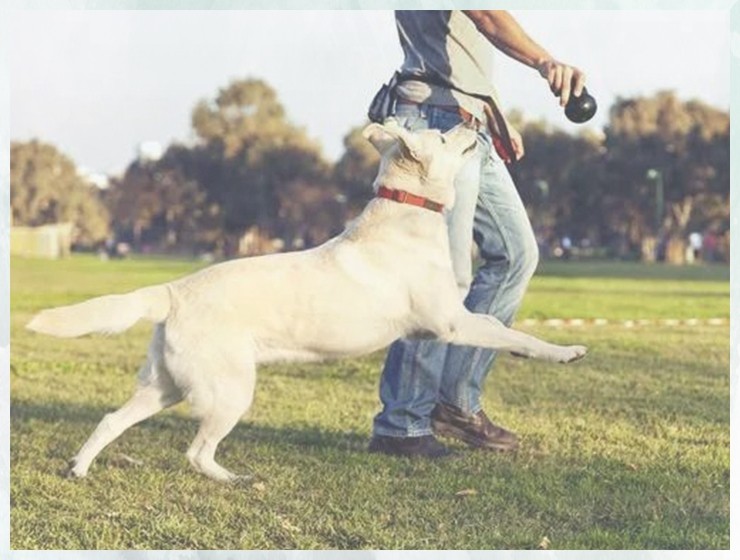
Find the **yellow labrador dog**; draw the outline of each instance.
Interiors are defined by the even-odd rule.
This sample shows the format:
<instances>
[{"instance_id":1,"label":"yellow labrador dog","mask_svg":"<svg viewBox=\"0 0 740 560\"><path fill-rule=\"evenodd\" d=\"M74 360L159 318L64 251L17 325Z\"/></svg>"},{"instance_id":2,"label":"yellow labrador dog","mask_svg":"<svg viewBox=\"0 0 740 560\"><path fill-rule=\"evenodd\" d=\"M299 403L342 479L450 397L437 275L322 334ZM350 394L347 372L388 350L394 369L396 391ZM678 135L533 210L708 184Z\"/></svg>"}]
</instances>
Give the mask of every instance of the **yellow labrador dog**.
<instances>
[{"instance_id":1,"label":"yellow labrador dog","mask_svg":"<svg viewBox=\"0 0 740 560\"><path fill-rule=\"evenodd\" d=\"M476 150L476 133L461 125L444 134L431 130L411 133L392 121L386 125L370 124L363 133L383 156L374 186L377 195L343 233L318 247L305 251L248 258L221 263L170 283L143 288L126 294L99 297L79 304L42 311L27 324L31 330L60 337L75 337L91 333L119 333L143 318L156 324L146 360L139 373L137 389L131 399L117 411L106 415L71 462L69 476L84 477L98 453L131 426L186 398L202 423L186 456L196 470L214 479L228 481L239 478L213 460L217 446L249 408L253 397L256 363L273 361L305 361L361 355L383 348L399 337L416 336L431 337L459 345L474 345L555 362L571 362L586 355L586 347L554 345L509 328L491 316L470 313L463 305L452 269L443 209L454 203L453 179L468 155Z\"/></svg>"}]
</instances>

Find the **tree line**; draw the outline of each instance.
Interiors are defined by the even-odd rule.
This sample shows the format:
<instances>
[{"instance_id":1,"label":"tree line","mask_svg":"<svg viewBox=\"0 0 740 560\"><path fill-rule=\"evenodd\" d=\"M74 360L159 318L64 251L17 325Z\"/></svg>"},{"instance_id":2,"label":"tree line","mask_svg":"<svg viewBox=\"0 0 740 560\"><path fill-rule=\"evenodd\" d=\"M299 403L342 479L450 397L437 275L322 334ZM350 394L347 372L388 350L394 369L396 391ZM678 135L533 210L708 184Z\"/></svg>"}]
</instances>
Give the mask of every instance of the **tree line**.
<instances>
[{"instance_id":1,"label":"tree line","mask_svg":"<svg viewBox=\"0 0 740 560\"><path fill-rule=\"evenodd\" d=\"M336 234L368 202L379 159L373 147L361 137L362 125L350 130L344 138L344 153L335 164L329 163L304 129L289 121L274 89L259 79L236 80L195 106L190 117L195 141L189 144L171 144L157 161L135 158L120 177L113 178L108 189L98 190L77 174L73 161L53 146L37 140L11 143L11 206L14 225L30 225L74 221L76 245L89 248L111 237L131 243L134 248L168 252L211 252L223 256L313 246ZM565 236L606 256L655 258L679 261L689 232L698 231L729 239L729 114L697 100L683 101L667 90L650 96L618 99L609 109L609 120L601 134L588 129L573 135L542 121L528 121L515 111L508 117L523 135L526 157L510 168L544 250Z\"/></svg>"}]
</instances>

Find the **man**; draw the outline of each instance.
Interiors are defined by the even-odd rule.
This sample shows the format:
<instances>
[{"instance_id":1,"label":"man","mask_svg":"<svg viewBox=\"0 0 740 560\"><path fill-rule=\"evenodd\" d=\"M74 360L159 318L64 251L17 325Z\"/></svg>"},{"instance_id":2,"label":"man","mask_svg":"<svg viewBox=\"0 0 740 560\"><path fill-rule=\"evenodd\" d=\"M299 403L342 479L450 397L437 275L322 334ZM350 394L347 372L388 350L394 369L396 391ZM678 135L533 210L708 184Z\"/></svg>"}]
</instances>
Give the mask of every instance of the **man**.
<instances>
[{"instance_id":1,"label":"man","mask_svg":"<svg viewBox=\"0 0 740 560\"><path fill-rule=\"evenodd\" d=\"M520 159L525 154L520 134L507 123L500 108L491 73L492 46L539 72L564 107L571 95L580 96L586 79L578 68L559 62L529 37L507 11L395 11L395 18L405 59L393 82L392 101L383 117L393 117L410 130L432 128L445 131L464 121L479 131L479 152L455 178L456 203L447 216L453 268L466 306L472 311L491 314L510 326L538 262L537 243L523 205L504 163ZM369 450L386 454L435 458L451 453L433 435L453 436L476 448L505 451L518 448L517 435L490 422L480 405L481 387L496 355L487 349L447 345L430 341L401 339L391 345L381 378L380 393L383 409L375 418ZM471 254L473 238L483 262L473 280Z\"/></svg>"}]
</instances>

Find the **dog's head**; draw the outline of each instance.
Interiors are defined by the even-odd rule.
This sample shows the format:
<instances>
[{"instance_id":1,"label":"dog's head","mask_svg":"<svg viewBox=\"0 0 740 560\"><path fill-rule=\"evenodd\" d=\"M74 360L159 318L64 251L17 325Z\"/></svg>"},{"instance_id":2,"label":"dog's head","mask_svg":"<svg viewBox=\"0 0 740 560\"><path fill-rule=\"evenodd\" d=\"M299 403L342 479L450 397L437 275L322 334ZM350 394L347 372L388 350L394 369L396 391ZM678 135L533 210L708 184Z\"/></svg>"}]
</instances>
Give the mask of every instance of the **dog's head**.
<instances>
[{"instance_id":1,"label":"dog's head","mask_svg":"<svg viewBox=\"0 0 740 560\"><path fill-rule=\"evenodd\" d=\"M472 129L462 124L455 127L444 133L433 129L410 132L391 118L383 124L372 123L364 129L363 134L375 147L382 156L378 175L373 186L376 190L381 184L394 189L405 190L441 203L450 208L454 202L453 180L464 163L477 150L477 133Z\"/></svg>"}]
</instances>

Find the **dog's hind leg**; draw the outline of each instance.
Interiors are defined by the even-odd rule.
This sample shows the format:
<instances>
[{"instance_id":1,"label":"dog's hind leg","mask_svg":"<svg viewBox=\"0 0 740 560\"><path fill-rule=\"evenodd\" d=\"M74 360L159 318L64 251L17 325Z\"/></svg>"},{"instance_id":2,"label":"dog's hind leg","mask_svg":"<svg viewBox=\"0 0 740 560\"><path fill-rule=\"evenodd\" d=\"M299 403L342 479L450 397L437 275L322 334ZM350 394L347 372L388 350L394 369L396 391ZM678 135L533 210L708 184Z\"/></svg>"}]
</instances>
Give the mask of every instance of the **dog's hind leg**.
<instances>
[{"instance_id":1,"label":"dog's hind leg","mask_svg":"<svg viewBox=\"0 0 740 560\"><path fill-rule=\"evenodd\" d=\"M182 400L182 394L176 386L162 363L159 344L161 340L161 332L156 332L150 348L149 357L140 371L138 385L134 394L126 404L116 411L105 416L74 458L69 463L68 477L84 477L87 473L91 463L102 450L131 426Z\"/></svg>"},{"instance_id":2,"label":"dog's hind leg","mask_svg":"<svg viewBox=\"0 0 740 560\"><path fill-rule=\"evenodd\" d=\"M200 411L201 422L197 435L188 450L186 455L192 466L199 472L215 480L229 482L248 477L237 475L231 472L217 463L214 458L217 446L235 426L251 405L254 388L254 365L249 373L242 371L238 377L230 377L227 382L222 380L214 390L212 401L209 409Z\"/></svg>"},{"instance_id":3,"label":"dog's hind leg","mask_svg":"<svg viewBox=\"0 0 740 560\"><path fill-rule=\"evenodd\" d=\"M256 367L250 351L249 359L244 360L244 354L240 351L238 360L229 360L230 366L221 361L219 371L210 377L190 395L195 414L201 421L197 434L186 454L191 465L199 472L215 480L229 482L250 477L237 475L218 464L214 457L218 445L235 426L251 405L254 392ZM204 368L198 372L201 378L208 375L208 369Z\"/></svg>"},{"instance_id":4,"label":"dog's hind leg","mask_svg":"<svg viewBox=\"0 0 740 560\"><path fill-rule=\"evenodd\" d=\"M474 314L466 311L456 316L449 326L449 330L439 337L447 342L459 345L479 346L499 350L509 351L518 356L552 361L564 363L572 362L585 356L587 349L581 345L563 346L550 343L516 330L509 328L492 316L480 314Z\"/></svg>"},{"instance_id":5,"label":"dog's hind leg","mask_svg":"<svg viewBox=\"0 0 740 560\"><path fill-rule=\"evenodd\" d=\"M169 393L163 389L161 385L155 384L137 387L135 393L125 405L116 411L105 416L74 458L70 462L68 474L71 477L84 477L87 473L90 465L97 455L109 444L122 434L125 430L183 399L178 394Z\"/></svg>"}]
</instances>

